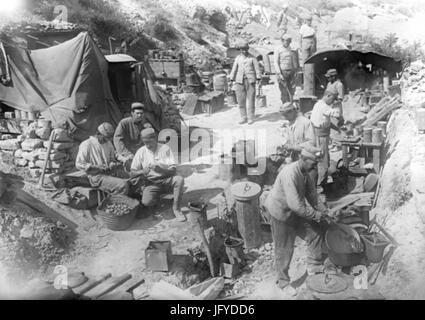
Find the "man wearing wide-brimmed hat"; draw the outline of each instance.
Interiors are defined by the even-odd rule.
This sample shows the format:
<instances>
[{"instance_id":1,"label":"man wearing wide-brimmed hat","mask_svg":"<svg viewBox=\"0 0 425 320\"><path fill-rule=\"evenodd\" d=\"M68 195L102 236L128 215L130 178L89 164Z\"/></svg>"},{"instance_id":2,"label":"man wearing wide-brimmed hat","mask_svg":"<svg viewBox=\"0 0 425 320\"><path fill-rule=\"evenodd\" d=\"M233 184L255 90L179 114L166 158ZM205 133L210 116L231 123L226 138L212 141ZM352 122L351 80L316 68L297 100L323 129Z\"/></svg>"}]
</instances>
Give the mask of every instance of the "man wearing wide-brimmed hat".
<instances>
[{"instance_id":1,"label":"man wearing wide-brimmed hat","mask_svg":"<svg viewBox=\"0 0 425 320\"><path fill-rule=\"evenodd\" d=\"M333 104L333 108L338 108L340 111L339 125L343 124L342 102L344 98L344 86L343 84L338 77L338 73L337 70L332 68L332 69L327 70L325 77L327 78L328 82L326 89L326 91L328 91L333 92L337 94L337 96Z\"/></svg>"},{"instance_id":2,"label":"man wearing wide-brimmed hat","mask_svg":"<svg viewBox=\"0 0 425 320\"><path fill-rule=\"evenodd\" d=\"M86 173L92 187L97 188L108 193L116 193L127 194L129 188L127 180L114 177L109 174L119 165L119 164L115 156L115 150L111 142L114 132L114 127L109 123L105 122L98 126L95 135L90 137L80 144L76 160L76 168Z\"/></svg>"},{"instance_id":3,"label":"man wearing wide-brimmed hat","mask_svg":"<svg viewBox=\"0 0 425 320\"><path fill-rule=\"evenodd\" d=\"M274 64L276 72L278 79L278 83L281 94L281 99L282 103L292 101L292 96L294 92L293 81L296 72L297 66L294 55L290 47L290 44L292 40L290 36L284 33L281 37L282 45L275 49L274 58Z\"/></svg>"},{"instance_id":4,"label":"man wearing wide-brimmed hat","mask_svg":"<svg viewBox=\"0 0 425 320\"><path fill-rule=\"evenodd\" d=\"M266 213L270 221L274 246L275 261L277 273L277 286L283 289L288 288L294 290L290 285L289 268L292 258L296 236L299 236L307 242L307 252L306 261L308 274L310 275L324 271L322 255L322 248L323 238L320 230L319 223L326 215L326 207L318 201L315 184L311 179L309 173L316 168L318 163L322 157L320 149L310 144L306 144L302 150L299 160L284 167L278 175L272 189L269 194L265 202ZM306 202L311 205L307 206Z\"/></svg>"},{"instance_id":5,"label":"man wearing wide-brimmed hat","mask_svg":"<svg viewBox=\"0 0 425 320\"><path fill-rule=\"evenodd\" d=\"M241 120L238 124L243 124L247 122L251 125L254 121L255 113L255 107L256 85L261 79L261 71L257 59L248 53L249 45L247 41L242 41L237 46L241 53L236 57L230 75L231 82L235 81L235 89L241 116Z\"/></svg>"}]
</instances>

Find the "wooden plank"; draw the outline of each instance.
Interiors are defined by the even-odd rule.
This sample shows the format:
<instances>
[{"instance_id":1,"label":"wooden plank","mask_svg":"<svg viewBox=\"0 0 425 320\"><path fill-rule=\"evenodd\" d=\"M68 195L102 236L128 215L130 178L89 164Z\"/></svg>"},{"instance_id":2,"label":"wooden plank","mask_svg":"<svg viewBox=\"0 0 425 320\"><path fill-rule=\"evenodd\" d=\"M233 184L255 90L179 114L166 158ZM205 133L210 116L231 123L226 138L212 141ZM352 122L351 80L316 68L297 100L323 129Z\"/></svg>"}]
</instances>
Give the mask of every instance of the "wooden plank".
<instances>
[{"instance_id":1,"label":"wooden plank","mask_svg":"<svg viewBox=\"0 0 425 320\"><path fill-rule=\"evenodd\" d=\"M127 281L131 278L131 274L124 274L124 275L117 277L113 277L108 279L104 282L98 286L88 291L85 296L86 296L92 299L97 299L115 289Z\"/></svg>"},{"instance_id":2,"label":"wooden plank","mask_svg":"<svg viewBox=\"0 0 425 320\"><path fill-rule=\"evenodd\" d=\"M80 286L73 289L74 293L77 294L81 295L87 292L100 284L105 281L112 276L111 273L108 273L104 275L99 279L89 279L87 282Z\"/></svg>"},{"instance_id":3,"label":"wooden plank","mask_svg":"<svg viewBox=\"0 0 425 320\"><path fill-rule=\"evenodd\" d=\"M119 289L126 292L130 292L132 291L144 283L145 283L145 281L144 277L140 276L133 278L121 286Z\"/></svg>"},{"instance_id":4,"label":"wooden plank","mask_svg":"<svg viewBox=\"0 0 425 320\"><path fill-rule=\"evenodd\" d=\"M69 219L68 215L59 212L54 210L38 199L23 190L16 190L16 200L23 203L32 209L56 221L59 221L66 225L72 229L76 229L80 226L77 223Z\"/></svg>"},{"instance_id":5,"label":"wooden plank","mask_svg":"<svg viewBox=\"0 0 425 320\"><path fill-rule=\"evenodd\" d=\"M188 96L183 107L182 112L183 113L188 115L192 115L195 114L195 110L198 103L198 96L194 94L192 94Z\"/></svg>"},{"instance_id":6,"label":"wooden plank","mask_svg":"<svg viewBox=\"0 0 425 320\"><path fill-rule=\"evenodd\" d=\"M373 164L375 172L375 173L379 173L380 172L381 164L381 149L373 149Z\"/></svg>"}]
</instances>

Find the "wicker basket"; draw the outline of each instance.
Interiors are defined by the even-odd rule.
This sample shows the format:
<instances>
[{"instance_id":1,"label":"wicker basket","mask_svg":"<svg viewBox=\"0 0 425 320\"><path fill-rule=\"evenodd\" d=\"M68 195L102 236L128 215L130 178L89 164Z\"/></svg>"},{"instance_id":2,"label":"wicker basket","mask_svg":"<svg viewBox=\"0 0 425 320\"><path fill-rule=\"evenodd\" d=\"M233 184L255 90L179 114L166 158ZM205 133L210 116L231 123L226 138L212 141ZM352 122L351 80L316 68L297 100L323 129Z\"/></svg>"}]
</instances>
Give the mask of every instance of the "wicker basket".
<instances>
[{"instance_id":1,"label":"wicker basket","mask_svg":"<svg viewBox=\"0 0 425 320\"><path fill-rule=\"evenodd\" d=\"M99 205L97 209L99 215L105 224L108 229L115 231L120 231L128 229L131 225L134 220L139 207L139 201L136 200L123 195L110 195L102 201ZM105 209L107 205L112 203L125 204L131 208L130 213L122 216L118 216L108 213Z\"/></svg>"}]
</instances>

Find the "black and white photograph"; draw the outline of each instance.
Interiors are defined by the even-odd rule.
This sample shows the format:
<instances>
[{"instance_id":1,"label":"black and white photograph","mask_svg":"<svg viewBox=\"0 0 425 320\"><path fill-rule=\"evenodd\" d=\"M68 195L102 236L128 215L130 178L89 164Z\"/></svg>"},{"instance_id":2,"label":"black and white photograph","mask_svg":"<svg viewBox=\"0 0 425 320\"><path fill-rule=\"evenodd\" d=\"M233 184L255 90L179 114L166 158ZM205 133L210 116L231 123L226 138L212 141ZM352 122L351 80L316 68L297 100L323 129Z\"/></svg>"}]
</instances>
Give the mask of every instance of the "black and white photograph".
<instances>
[{"instance_id":1,"label":"black and white photograph","mask_svg":"<svg viewBox=\"0 0 425 320\"><path fill-rule=\"evenodd\" d=\"M131 300L170 318L200 318L233 316L260 317L271 300L425 300L425 0L0 0L0 300Z\"/></svg>"}]
</instances>

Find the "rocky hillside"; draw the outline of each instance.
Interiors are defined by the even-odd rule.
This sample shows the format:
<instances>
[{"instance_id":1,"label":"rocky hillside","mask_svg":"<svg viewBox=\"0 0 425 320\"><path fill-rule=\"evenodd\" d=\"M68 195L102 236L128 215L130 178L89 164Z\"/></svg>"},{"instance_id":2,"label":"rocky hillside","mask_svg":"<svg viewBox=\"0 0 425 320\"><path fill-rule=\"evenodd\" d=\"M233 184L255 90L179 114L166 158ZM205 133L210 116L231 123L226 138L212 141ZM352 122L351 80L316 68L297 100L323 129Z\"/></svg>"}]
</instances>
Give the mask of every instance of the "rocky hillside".
<instances>
[{"instance_id":1,"label":"rocky hillside","mask_svg":"<svg viewBox=\"0 0 425 320\"><path fill-rule=\"evenodd\" d=\"M31 25L43 30L50 28L58 29L79 28L89 30L100 46L107 52L110 40L114 48L119 48L124 41L128 52L140 60L149 48L175 48L182 51L187 59L199 67L213 65L223 57L227 46L232 46L237 38L245 38L256 44L272 44L279 36L275 24L283 1L275 0L252 1L248 0L109 0L35 0L17 7L15 11L1 14L0 28L10 32L19 28L24 29ZM314 14L313 25L318 29L319 50L342 44L348 40L348 34L353 33L353 41L368 45L369 49L411 60L417 59L422 45L421 39L425 38L425 28L418 28L425 20L425 12L416 0L405 1L401 4L393 0L345 0L341 1L331 0L297 0L289 2L288 14L289 18L288 31L293 37L293 47L297 47L297 36L300 20L305 13ZM57 5L66 5L66 15L54 11ZM65 24L58 20L66 20L71 24Z\"/></svg>"}]
</instances>

